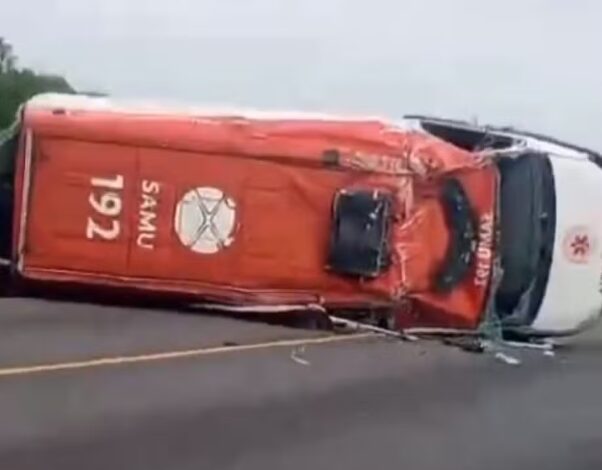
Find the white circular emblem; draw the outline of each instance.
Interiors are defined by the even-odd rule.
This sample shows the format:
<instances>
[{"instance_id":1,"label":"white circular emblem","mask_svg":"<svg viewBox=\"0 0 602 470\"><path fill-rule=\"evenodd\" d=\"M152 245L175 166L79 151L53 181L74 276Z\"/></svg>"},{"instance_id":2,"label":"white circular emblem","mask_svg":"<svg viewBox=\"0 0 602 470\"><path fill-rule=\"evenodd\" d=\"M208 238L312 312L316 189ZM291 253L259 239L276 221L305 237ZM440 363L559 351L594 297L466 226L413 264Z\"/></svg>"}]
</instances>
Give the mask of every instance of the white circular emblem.
<instances>
[{"instance_id":1,"label":"white circular emblem","mask_svg":"<svg viewBox=\"0 0 602 470\"><path fill-rule=\"evenodd\" d=\"M236 203L219 189L211 187L199 187L188 192L183 196L176 208L174 226L182 244L194 252L202 254L214 254L227 247L234 241L233 234L236 222Z\"/></svg>"}]
</instances>

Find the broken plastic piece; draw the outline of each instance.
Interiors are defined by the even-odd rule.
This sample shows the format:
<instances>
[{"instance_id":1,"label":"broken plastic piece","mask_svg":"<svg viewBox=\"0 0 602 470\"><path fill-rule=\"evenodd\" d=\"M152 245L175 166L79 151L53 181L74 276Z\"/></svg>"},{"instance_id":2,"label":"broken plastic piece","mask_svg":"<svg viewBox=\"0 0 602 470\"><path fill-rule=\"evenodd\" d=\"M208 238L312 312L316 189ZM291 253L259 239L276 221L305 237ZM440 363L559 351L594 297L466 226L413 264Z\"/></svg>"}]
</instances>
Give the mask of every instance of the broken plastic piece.
<instances>
[{"instance_id":1,"label":"broken plastic piece","mask_svg":"<svg viewBox=\"0 0 602 470\"><path fill-rule=\"evenodd\" d=\"M521 361L517 358L509 355L503 352L497 352L494 357L498 360L505 363L509 365L517 366L521 364Z\"/></svg>"},{"instance_id":2,"label":"broken plastic piece","mask_svg":"<svg viewBox=\"0 0 602 470\"><path fill-rule=\"evenodd\" d=\"M292 351L290 356L293 361L301 365L308 366L312 364L301 356L305 353L305 346L300 346L302 347L294 348Z\"/></svg>"},{"instance_id":3,"label":"broken plastic piece","mask_svg":"<svg viewBox=\"0 0 602 470\"><path fill-rule=\"evenodd\" d=\"M546 342L533 343L533 342L508 341L507 341L502 342L506 346L514 348L532 349L537 350L547 351L551 351L554 349L554 345L552 343Z\"/></svg>"}]
</instances>

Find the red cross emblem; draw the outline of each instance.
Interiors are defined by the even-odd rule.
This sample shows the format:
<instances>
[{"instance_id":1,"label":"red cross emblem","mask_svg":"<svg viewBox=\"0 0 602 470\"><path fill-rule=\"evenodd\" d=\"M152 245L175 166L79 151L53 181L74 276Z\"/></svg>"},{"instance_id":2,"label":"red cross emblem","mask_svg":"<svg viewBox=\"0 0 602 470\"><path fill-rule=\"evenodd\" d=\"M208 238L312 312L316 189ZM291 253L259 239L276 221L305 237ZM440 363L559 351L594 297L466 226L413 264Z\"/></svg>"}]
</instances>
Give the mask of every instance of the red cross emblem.
<instances>
[{"instance_id":1,"label":"red cross emblem","mask_svg":"<svg viewBox=\"0 0 602 470\"><path fill-rule=\"evenodd\" d=\"M588 235L576 235L573 239L571 246L573 256L581 257L586 256L589 251L590 247L590 243Z\"/></svg>"},{"instance_id":2,"label":"red cross emblem","mask_svg":"<svg viewBox=\"0 0 602 470\"><path fill-rule=\"evenodd\" d=\"M581 264L587 263L593 250L595 247L595 241L587 227L579 226L581 227L575 227L567 232L565 237L563 246L565 255L570 262Z\"/></svg>"}]
</instances>

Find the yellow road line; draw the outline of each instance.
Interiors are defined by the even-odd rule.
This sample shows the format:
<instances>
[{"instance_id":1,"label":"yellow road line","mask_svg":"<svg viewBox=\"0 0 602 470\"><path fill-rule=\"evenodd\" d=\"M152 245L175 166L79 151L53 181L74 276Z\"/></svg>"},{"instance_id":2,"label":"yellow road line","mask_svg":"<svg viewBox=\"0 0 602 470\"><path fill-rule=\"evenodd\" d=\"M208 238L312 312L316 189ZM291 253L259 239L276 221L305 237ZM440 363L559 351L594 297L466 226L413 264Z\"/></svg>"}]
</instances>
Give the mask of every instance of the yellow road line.
<instances>
[{"instance_id":1,"label":"yellow road line","mask_svg":"<svg viewBox=\"0 0 602 470\"><path fill-rule=\"evenodd\" d=\"M334 335L325 337L284 340L244 345L203 348L162 352L127 356L107 357L78 361L32 365L18 367L0 368L0 377L35 374L69 370L84 369L129 364L170 360L230 353L267 349L325 344L373 337L373 333L364 334Z\"/></svg>"}]
</instances>

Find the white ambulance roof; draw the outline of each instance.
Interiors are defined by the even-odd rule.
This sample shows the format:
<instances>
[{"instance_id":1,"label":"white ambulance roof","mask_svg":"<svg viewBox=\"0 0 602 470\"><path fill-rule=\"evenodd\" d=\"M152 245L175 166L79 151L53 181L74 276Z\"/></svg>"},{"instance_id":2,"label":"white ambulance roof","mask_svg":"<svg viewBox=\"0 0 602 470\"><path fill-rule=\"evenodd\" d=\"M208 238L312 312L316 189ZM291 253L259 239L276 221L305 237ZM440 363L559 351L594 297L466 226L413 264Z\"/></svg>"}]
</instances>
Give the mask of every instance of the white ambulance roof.
<instances>
[{"instance_id":1,"label":"white ambulance roof","mask_svg":"<svg viewBox=\"0 0 602 470\"><path fill-rule=\"evenodd\" d=\"M104 97L95 97L83 95L46 93L35 96L27 102L26 107L32 109L63 109L67 111L111 112L121 114L152 115L164 115L202 117L236 117L259 120L311 120L349 122L377 122L389 127L404 128L403 123L392 121L382 117L347 114L336 114L296 111L274 110L259 110L234 106L198 105L184 105L145 101L123 100Z\"/></svg>"}]
</instances>

